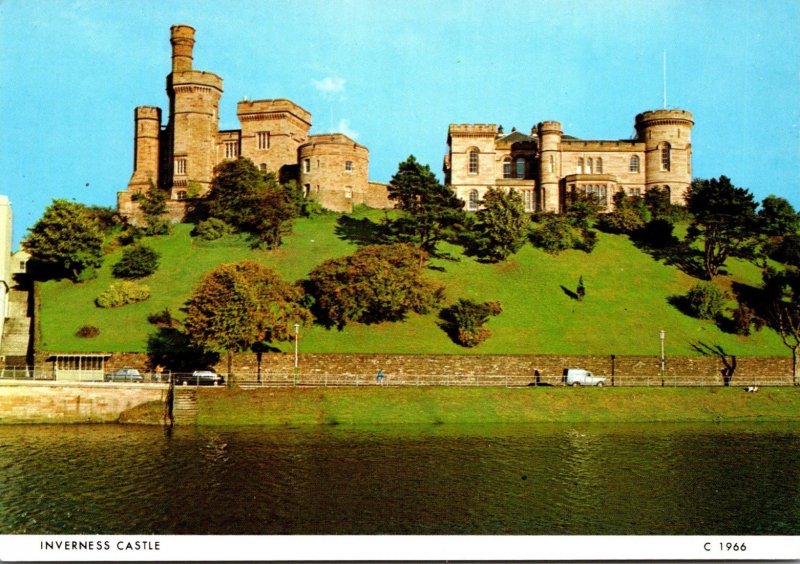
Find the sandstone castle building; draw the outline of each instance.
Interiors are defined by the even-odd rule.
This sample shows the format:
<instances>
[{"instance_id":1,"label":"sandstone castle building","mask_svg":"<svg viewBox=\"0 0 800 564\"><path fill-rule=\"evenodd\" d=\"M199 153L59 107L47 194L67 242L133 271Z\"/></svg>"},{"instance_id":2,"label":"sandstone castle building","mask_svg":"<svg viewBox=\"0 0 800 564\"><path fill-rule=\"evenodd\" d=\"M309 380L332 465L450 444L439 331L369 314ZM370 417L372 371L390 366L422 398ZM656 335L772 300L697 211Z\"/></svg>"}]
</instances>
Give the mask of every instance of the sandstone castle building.
<instances>
[{"instance_id":1,"label":"sandstone castle building","mask_svg":"<svg viewBox=\"0 0 800 564\"><path fill-rule=\"evenodd\" d=\"M691 131L694 124L692 114L684 110L664 109L640 113L635 119L636 136L631 140L583 140L564 134L560 122L544 121L533 127L529 135L516 131L505 134L502 128L492 124L450 124L447 138L448 152L444 160L445 181L466 204L466 210L477 210L484 195L489 188L514 189L523 196L527 211L563 212L569 194L575 192L594 193L603 208L610 210L613 194L621 190L630 195L641 195L655 187L666 188L673 204L684 204L684 196L691 183Z\"/></svg>"},{"instance_id":2,"label":"sandstone castle building","mask_svg":"<svg viewBox=\"0 0 800 564\"><path fill-rule=\"evenodd\" d=\"M136 222L140 213L135 197L155 184L169 193L168 209L173 219L183 217L192 199L203 196L209 191L215 165L240 156L250 158L261 170L274 172L281 181L296 180L303 186L306 196L318 200L323 207L336 211L350 211L357 203L379 208L388 206L386 186L368 180L369 149L340 133L310 135L311 113L287 99L244 100L237 104L237 114L242 128L234 130L219 130L219 102L223 92L223 79L214 73L193 69L194 28L184 25L171 26L172 70L165 80L169 106L166 124L162 124L162 111L159 107L142 106L135 108L134 169L126 191L118 192L118 209L125 216Z\"/></svg>"}]
</instances>

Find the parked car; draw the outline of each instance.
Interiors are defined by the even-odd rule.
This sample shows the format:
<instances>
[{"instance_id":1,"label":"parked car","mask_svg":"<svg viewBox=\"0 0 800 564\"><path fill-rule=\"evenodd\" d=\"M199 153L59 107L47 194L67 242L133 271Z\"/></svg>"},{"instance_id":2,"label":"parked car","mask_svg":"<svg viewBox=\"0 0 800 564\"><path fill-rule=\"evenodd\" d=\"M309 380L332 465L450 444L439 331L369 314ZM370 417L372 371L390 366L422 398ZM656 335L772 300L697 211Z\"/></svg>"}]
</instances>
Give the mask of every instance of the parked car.
<instances>
[{"instance_id":1,"label":"parked car","mask_svg":"<svg viewBox=\"0 0 800 564\"><path fill-rule=\"evenodd\" d=\"M140 383L144 381L143 377L137 369L128 367L125 367L104 376L104 380L107 382L135 382Z\"/></svg>"},{"instance_id":2,"label":"parked car","mask_svg":"<svg viewBox=\"0 0 800 564\"><path fill-rule=\"evenodd\" d=\"M573 386L577 386L586 385L602 387L606 381L606 377L599 377L595 376L588 370L576 368L565 368L563 372L563 381L566 385Z\"/></svg>"},{"instance_id":3,"label":"parked car","mask_svg":"<svg viewBox=\"0 0 800 564\"><path fill-rule=\"evenodd\" d=\"M200 371L195 371L191 374L186 373L176 374L174 378L175 385L220 385L224 384L224 377L210 370L198 370Z\"/></svg>"}]
</instances>

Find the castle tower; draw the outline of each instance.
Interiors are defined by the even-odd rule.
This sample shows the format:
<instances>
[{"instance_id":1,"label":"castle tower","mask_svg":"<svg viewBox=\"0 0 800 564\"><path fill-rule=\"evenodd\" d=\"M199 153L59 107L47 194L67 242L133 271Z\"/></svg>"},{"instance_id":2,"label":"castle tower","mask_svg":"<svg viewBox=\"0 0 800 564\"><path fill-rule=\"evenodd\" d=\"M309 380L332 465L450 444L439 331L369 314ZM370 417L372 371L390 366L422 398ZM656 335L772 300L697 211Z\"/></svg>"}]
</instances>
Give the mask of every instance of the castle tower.
<instances>
[{"instance_id":1,"label":"castle tower","mask_svg":"<svg viewBox=\"0 0 800 564\"><path fill-rule=\"evenodd\" d=\"M166 187L171 189L172 199L181 199L192 184L196 187L197 195L202 195L208 191L216 162L216 140L218 128L219 101L222 94L222 79L214 73L192 69L194 29L185 25L171 26L172 62L172 73L168 75L166 88L170 103L169 120L166 133L169 152L164 162L166 170L164 176ZM228 150L238 154L238 145Z\"/></svg>"},{"instance_id":2,"label":"castle tower","mask_svg":"<svg viewBox=\"0 0 800 564\"><path fill-rule=\"evenodd\" d=\"M645 191L657 187L668 187L670 194L670 199L673 204L685 205L685 195L691 184L691 132L694 124L692 114L684 110L664 110L645 111L636 116L635 125L637 133L637 140L645 143Z\"/></svg>"},{"instance_id":3,"label":"castle tower","mask_svg":"<svg viewBox=\"0 0 800 564\"><path fill-rule=\"evenodd\" d=\"M368 174L369 152L366 147L357 143L342 133L310 135L308 142L300 146L298 152L300 165L299 181L307 197L317 200L324 208L341 212L351 212L354 205L366 202L368 196L369 186Z\"/></svg>"},{"instance_id":4,"label":"castle tower","mask_svg":"<svg viewBox=\"0 0 800 564\"><path fill-rule=\"evenodd\" d=\"M537 132L539 140L540 159L539 174L539 209L546 212L559 212L559 186L561 175L561 155L562 125L556 121L542 121L537 126Z\"/></svg>"},{"instance_id":5,"label":"castle tower","mask_svg":"<svg viewBox=\"0 0 800 564\"><path fill-rule=\"evenodd\" d=\"M142 106L135 109L134 167L133 173L128 185L128 190L135 193L139 193L148 190L151 183L155 185L159 180L159 152L161 124L161 109L156 107Z\"/></svg>"}]
</instances>

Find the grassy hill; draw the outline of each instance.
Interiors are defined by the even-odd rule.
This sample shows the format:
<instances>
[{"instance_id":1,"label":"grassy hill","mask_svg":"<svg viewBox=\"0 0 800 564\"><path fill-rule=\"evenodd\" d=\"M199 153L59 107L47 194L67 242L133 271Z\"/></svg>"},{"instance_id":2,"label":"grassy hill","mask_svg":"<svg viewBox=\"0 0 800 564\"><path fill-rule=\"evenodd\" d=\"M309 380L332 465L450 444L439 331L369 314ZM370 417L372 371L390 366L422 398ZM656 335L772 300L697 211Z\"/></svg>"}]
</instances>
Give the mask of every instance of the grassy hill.
<instances>
[{"instance_id":1,"label":"grassy hill","mask_svg":"<svg viewBox=\"0 0 800 564\"><path fill-rule=\"evenodd\" d=\"M301 348L302 352L344 352L444 354L614 354L656 355L659 351L659 330L665 330L669 355L698 355L692 345L699 342L721 346L731 354L754 356L783 356L789 353L775 333L766 329L747 338L725 333L712 322L699 321L685 315L668 302L668 297L684 294L697 280L637 249L627 237L602 233L592 255L572 250L553 257L527 244L514 258L499 264L482 264L463 255L458 262L434 260L429 275L446 286L448 303L460 297L501 301L504 313L488 322L494 336L473 350L455 345L437 325L437 314L412 315L404 322L367 326L353 323L341 331L316 326L302 331ZM143 280L153 290L150 300L110 311L95 307L94 300L113 280L110 267L121 257L121 249L107 255L96 279L76 285L66 280L43 283L41 294L41 348L50 351L98 352L145 351L148 336L157 330L146 321L148 315L168 308L176 315L204 273L222 263L252 258L273 268L290 281L299 280L324 259L352 254L358 238L363 238L369 219L377 221L384 212L365 209L350 216L344 227L337 214L298 220L282 248L272 251L253 251L239 235L212 242L195 241L190 237L191 225L177 225L170 236L147 238L146 243L161 252L161 266L155 274ZM733 282L760 285L760 270L745 261L729 260L729 275L717 278L717 283L728 289ZM73 336L85 324L98 326L100 335L90 340ZM587 294L582 303L568 296L575 290L579 276L583 276ZM451 252L459 255L460 248L452 246Z\"/></svg>"}]
</instances>

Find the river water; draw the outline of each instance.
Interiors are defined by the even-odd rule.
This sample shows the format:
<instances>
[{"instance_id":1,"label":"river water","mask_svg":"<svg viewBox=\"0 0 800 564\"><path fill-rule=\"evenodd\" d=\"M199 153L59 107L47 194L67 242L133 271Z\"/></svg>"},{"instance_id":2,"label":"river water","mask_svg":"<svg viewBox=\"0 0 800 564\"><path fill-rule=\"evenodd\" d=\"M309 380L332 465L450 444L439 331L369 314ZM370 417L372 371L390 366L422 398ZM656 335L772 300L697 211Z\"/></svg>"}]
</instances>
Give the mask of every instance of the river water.
<instances>
[{"instance_id":1,"label":"river water","mask_svg":"<svg viewBox=\"0 0 800 564\"><path fill-rule=\"evenodd\" d=\"M28 534L487 534L558 535L581 534L624 535L746 534L795 535L800 529L800 424L653 424L645 425L543 425L527 428L500 426L433 426L276 428L272 427L172 429L113 425L0 426L0 533Z\"/></svg>"}]
</instances>

